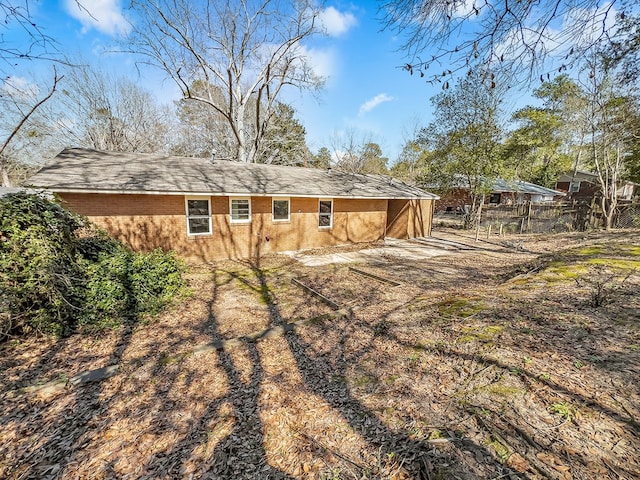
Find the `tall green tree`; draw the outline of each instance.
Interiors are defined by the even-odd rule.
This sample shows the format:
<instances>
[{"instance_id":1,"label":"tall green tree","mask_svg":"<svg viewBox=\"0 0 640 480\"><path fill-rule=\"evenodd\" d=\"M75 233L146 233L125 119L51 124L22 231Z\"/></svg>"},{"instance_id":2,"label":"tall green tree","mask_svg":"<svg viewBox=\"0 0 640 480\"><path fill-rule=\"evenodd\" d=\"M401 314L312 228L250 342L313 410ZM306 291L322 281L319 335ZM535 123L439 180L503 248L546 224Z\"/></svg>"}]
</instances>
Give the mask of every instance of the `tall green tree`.
<instances>
[{"instance_id":1,"label":"tall green tree","mask_svg":"<svg viewBox=\"0 0 640 480\"><path fill-rule=\"evenodd\" d=\"M360 154L362 164L361 173L382 174L388 174L388 158L383 156L382 148L377 143L369 142L362 147Z\"/></svg>"},{"instance_id":2,"label":"tall green tree","mask_svg":"<svg viewBox=\"0 0 640 480\"><path fill-rule=\"evenodd\" d=\"M308 166L315 168L320 168L325 169L330 167L332 158L331 152L328 147L322 146L312 158Z\"/></svg>"},{"instance_id":3,"label":"tall green tree","mask_svg":"<svg viewBox=\"0 0 640 480\"><path fill-rule=\"evenodd\" d=\"M422 130L417 141L433 154L425 167L421 176L421 182L431 188L438 187L442 192L457 186L469 189L471 197L471 210L467 220L467 225L471 225L475 220L477 211L482 199L493 179L503 173L505 168L501 150L501 142L503 134L501 119L502 92L483 81L483 76L475 74L460 79L453 89L444 91L431 99L434 109L434 121Z\"/></svg>"},{"instance_id":4,"label":"tall green tree","mask_svg":"<svg viewBox=\"0 0 640 480\"><path fill-rule=\"evenodd\" d=\"M389 173L394 177L411 182L415 182L419 176L424 176L426 170L431 162L431 153L426 146L422 145L416 138L405 142L397 160L391 168Z\"/></svg>"},{"instance_id":5,"label":"tall green tree","mask_svg":"<svg viewBox=\"0 0 640 480\"><path fill-rule=\"evenodd\" d=\"M285 103L278 102L274 110L273 115L266 132L262 144L262 152L258 160L261 163L285 165L305 165L311 156L311 154L306 144L306 131L304 127L295 117L295 112L292 106Z\"/></svg>"},{"instance_id":6,"label":"tall green tree","mask_svg":"<svg viewBox=\"0 0 640 480\"><path fill-rule=\"evenodd\" d=\"M583 144L585 132L584 112L586 100L579 86L566 75L562 75L549 82L545 82L532 93L534 97L542 100L542 106L538 107L530 106L524 107L513 114L512 118L519 126L508 135L505 147L505 156L514 177L552 188L559 175L569 170L578 158L581 150L572 147Z\"/></svg>"}]
</instances>

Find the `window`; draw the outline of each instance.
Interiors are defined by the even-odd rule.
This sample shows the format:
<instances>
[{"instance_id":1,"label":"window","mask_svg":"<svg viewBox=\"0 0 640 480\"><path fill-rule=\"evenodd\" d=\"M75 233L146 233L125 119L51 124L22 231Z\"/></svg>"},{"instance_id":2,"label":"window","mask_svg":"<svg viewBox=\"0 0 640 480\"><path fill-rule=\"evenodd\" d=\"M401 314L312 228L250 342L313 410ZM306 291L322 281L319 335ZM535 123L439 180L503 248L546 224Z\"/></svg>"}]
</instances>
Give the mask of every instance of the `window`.
<instances>
[{"instance_id":1,"label":"window","mask_svg":"<svg viewBox=\"0 0 640 480\"><path fill-rule=\"evenodd\" d=\"M249 223L251 220L251 205L250 198L230 198L230 214L232 223Z\"/></svg>"},{"instance_id":2,"label":"window","mask_svg":"<svg viewBox=\"0 0 640 480\"><path fill-rule=\"evenodd\" d=\"M573 193L581 191L580 190L580 181L571 181L569 185L569 193Z\"/></svg>"},{"instance_id":3,"label":"window","mask_svg":"<svg viewBox=\"0 0 640 480\"><path fill-rule=\"evenodd\" d=\"M186 199L187 229L188 235L207 235L212 233L210 199L206 197L192 197Z\"/></svg>"},{"instance_id":4,"label":"window","mask_svg":"<svg viewBox=\"0 0 640 480\"><path fill-rule=\"evenodd\" d=\"M492 204L500 204L501 200L501 194L499 193L491 193L489 203Z\"/></svg>"},{"instance_id":5,"label":"window","mask_svg":"<svg viewBox=\"0 0 640 480\"><path fill-rule=\"evenodd\" d=\"M272 220L275 222L284 222L290 220L290 199L276 199L274 198L272 202Z\"/></svg>"},{"instance_id":6,"label":"window","mask_svg":"<svg viewBox=\"0 0 640 480\"><path fill-rule=\"evenodd\" d=\"M332 212L333 200L319 200L319 217L318 224L320 228L332 228Z\"/></svg>"}]
</instances>

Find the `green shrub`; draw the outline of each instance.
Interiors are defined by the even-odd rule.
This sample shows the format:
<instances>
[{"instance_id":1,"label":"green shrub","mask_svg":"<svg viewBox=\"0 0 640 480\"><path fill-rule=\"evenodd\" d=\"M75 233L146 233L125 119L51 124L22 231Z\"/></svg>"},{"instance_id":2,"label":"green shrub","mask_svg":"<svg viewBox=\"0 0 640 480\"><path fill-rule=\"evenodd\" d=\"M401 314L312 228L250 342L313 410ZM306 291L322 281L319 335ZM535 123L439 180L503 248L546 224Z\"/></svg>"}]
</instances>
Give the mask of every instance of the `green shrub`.
<instances>
[{"instance_id":1,"label":"green shrub","mask_svg":"<svg viewBox=\"0 0 640 480\"><path fill-rule=\"evenodd\" d=\"M0 199L0 339L9 334L48 333L58 335L68 335L77 327L96 329L115 326L127 320L135 320L146 314L156 314L184 288L182 276L185 266L173 253L164 253L160 250L148 253L135 253L119 242L111 238L103 231L89 225L87 220L40 196L21 193L6 196Z\"/></svg>"},{"instance_id":2,"label":"green shrub","mask_svg":"<svg viewBox=\"0 0 640 480\"><path fill-rule=\"evenodd\" d=\"M81 308L78 296L78 282L82 281L83 273L75 260L75 232L86 224L82 218L64 209L59 205L40 196L18 193L4 196L0 201L0 303L2 326L0 333L32 331L62 335L68 334L75 326L75 318Z\"/></svg>"},{"instance_id":3,"label":"green shrub","mask_svg":"<svg viewBox=\"0 0 640 480\"><path fill-rule=\"evenodd\" d=\"M135 309L138 314L156 314L184 288L185 284L182 275L185 269L183 262L176 258L173 252L166 253L158 249L148 253L139 253L133 256L130 268L130 288L135 301Z\"/></svg>"},{"instance_id":4,"label":"green shrub","mask_svg":"<svg viewBox=\"0 0 640 480\"><path fill-rule=\"evenodd\" d=\"M114 252L109 252L99 255L97 262L85 262L86 281L83 287L85 305L79 320L79 324L84 327L89 326L100 329L119 325L123 319L133 318L133 298L129 285L129 273L132 254L126 248L121 248Z\"/></svg>"}]
</instances>

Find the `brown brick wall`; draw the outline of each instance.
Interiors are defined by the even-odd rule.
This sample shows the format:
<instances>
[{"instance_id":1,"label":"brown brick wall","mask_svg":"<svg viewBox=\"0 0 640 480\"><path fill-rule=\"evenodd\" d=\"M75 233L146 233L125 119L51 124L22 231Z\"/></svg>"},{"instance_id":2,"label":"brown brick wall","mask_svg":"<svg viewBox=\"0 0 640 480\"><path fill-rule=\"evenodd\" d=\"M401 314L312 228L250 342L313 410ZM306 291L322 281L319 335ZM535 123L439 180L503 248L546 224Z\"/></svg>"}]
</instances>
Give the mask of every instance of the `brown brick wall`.
<instances>
[{"instance_id":1,"label":"brown brick wall","mask_svg":"<svg viewBox=\"0 0 640 480\"><path fill-rule=\"evenodd\" d=\"M133 195L81 194L61 193L60 195L70 208L84 215L136 249L147 250L160 247L166 250L173 249L186 258L196 261L207 261L226 258L243 258L265 253L379 240L384 238L387 215L387 200L334 199L333 225L331 229L318 229L318 198L290 198L291 218L289 222L273 222L271 215L272 197L252 197L252 221L248 224L229 223L229 197L211 197L213 235L188 237L187 233L184 196L166 195ZM422 222L424 230L424 218L419 221L407 214L407 222Z\"/></svg>"},{"instance_id":2,"label":"brown brick wall","mask_svg":"<svg viewBox=\"0 0 640 480\"><path fill-rule=\"evenodd\" d=\"M436 212L443 212L448 210L448 209L455 212L458 208L464 212L464 205L471 205L471 199L467 190L463 189L454 189L441 195L440 199L436 201L435 208Z\"/></svg>"},{"instance_id":3,"label":"brown brick wall","mask_svg":"<svg viewBox=\"0 0 640 480\"><path fill-rule=\"evenodd\" d=\"M112 216L133 215L185 215L185 198L179 195L104 194L60 193L60 196L70 209L87 216L114 215Z\"/></svg>"}]
</instances>

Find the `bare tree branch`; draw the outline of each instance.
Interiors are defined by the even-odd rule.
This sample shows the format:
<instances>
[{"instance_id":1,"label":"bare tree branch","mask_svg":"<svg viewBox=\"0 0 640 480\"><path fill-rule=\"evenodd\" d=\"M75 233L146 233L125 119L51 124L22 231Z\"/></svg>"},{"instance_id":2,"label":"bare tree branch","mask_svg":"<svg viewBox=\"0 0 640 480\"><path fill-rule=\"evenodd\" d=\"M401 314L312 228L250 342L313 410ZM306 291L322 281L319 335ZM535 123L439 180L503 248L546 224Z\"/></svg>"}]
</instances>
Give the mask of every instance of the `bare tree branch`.
<instances>
[{"instance_id":1,"label":"bare tree branch","mask_svg":"<svg viewBox=\"0 0 640 480\"><path fill-rule=\"evenodd\" d=\"M0 167L3 186L11 186L11 183L8 172L2 160L6 149L32 115L43 105L48 101L49 101L56 91L58 84L63 77L58 75L54 66L54 73L53 84L47 94L30 108L22 117L7 137L0 148Z\"/></svg>"},{"instance_id":2,"label":"bare tree branch","mask_svg":"<svg viewBox=\"0 0 640 480\"><path fill-rule=\"evenodd\" d=\"M380 9L385 27L404 36L405 42L401 49L407 54L408 62L401 68L424 77L428 73L428 82L445 83L445 78L456 72L474 70L477 65L510 74L515 80L531 80L539 76L543 80L549 78L552 72L561 72L570 68L594 46L609 42L610 36L616 29L616 9L634 4L625 0L613 0L603 5L597 0L544 0L540 2L505 0L494 2L486 0L386 0Z\"/></svg>"},{"instance_id":3,"label":"bare tree branch","mask_svg":"<svg viewBox=\"0 0 640 480\"><path fill-rule=\"evenodd\" d=\"M271 0L209 0L198 6L187 0L134 1L133 5L140 15L140 22L136 25L130 51L142 55L146 62L162 69L174 80L181 90L184 98L209 106L212 115L218 115L225 119L236 146L233 156L236 160L253 162L261 158L263 140L275 109L277 100L283 88L291 85L305 89L318 89L322 84L322 79L314 74L301 46L303 40L317 34L315 22L318 11L311 3L299 2L293 4ZM201 88L194 89L193 84L202 81Z\"/></svg>"}]
</instances>

